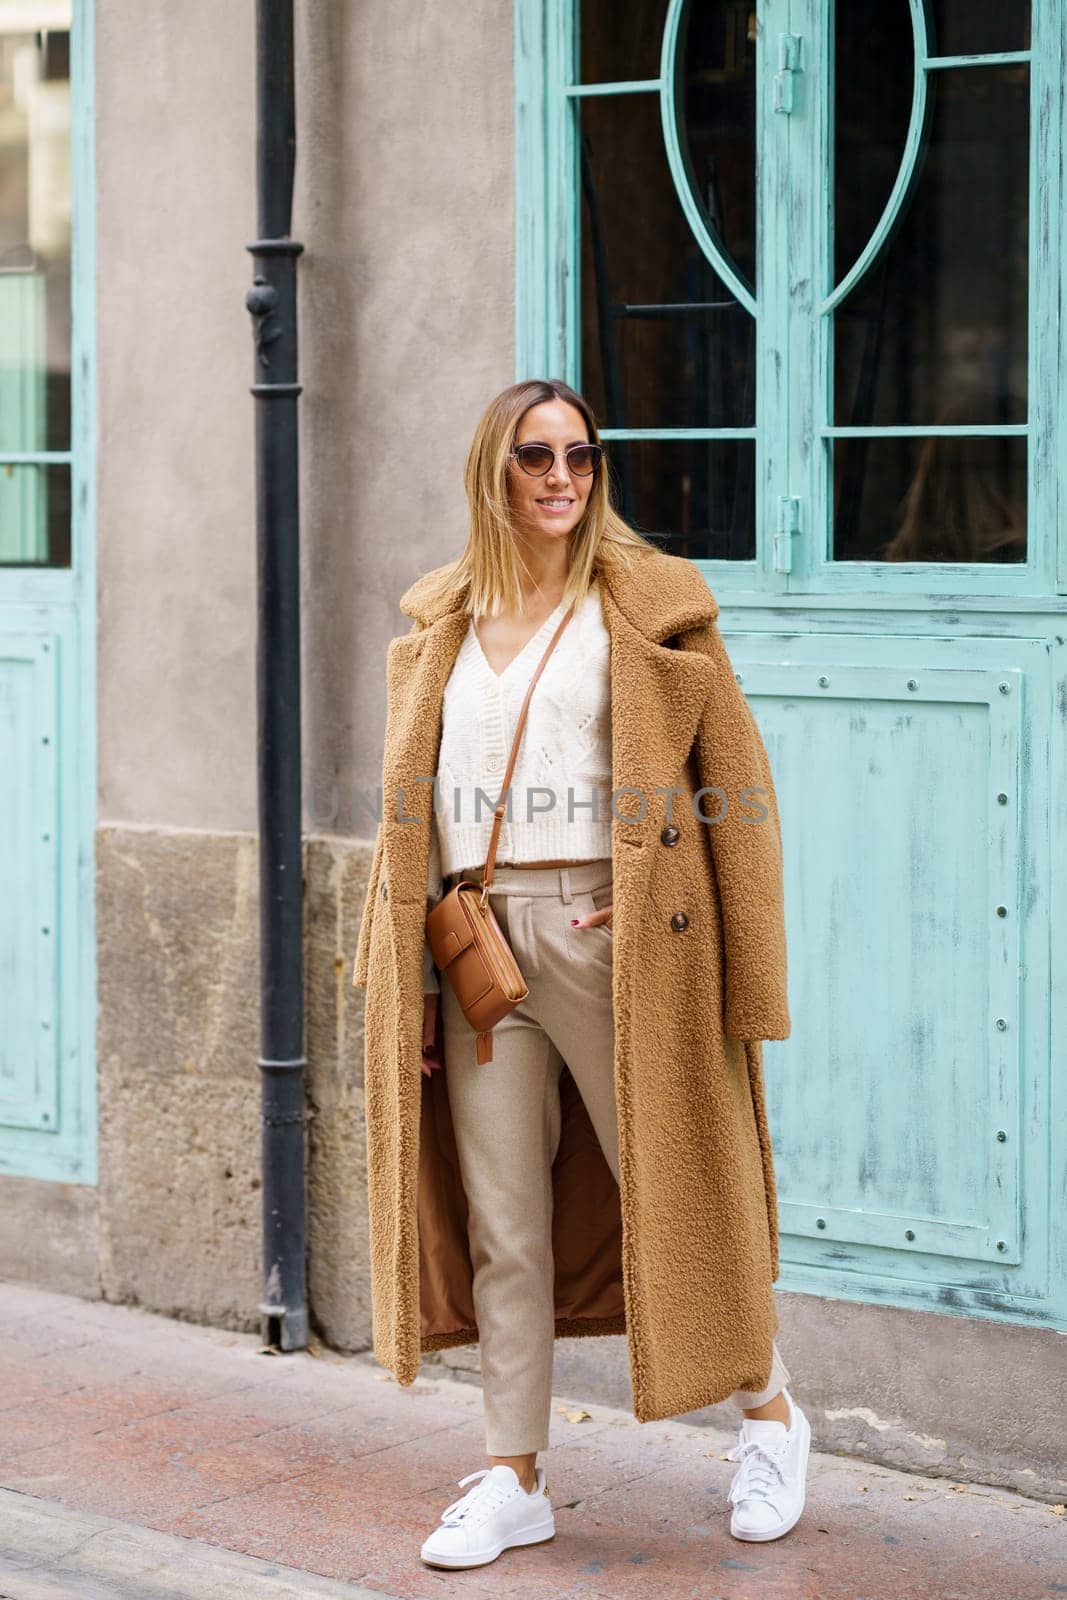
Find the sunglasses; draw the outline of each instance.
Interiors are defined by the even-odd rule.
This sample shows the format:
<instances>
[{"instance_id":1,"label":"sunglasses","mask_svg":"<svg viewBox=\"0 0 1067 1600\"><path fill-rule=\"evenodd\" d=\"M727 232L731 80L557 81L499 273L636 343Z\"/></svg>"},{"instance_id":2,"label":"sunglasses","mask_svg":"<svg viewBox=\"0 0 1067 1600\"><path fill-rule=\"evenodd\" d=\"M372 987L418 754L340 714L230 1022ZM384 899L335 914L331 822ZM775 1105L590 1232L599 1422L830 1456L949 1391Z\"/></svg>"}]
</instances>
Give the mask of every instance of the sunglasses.
<instances>
[{"instance_id":1,"label":"sunglasses","mask_svg":"<svg viewBox=\"0 0 1067 1600\"><path fill-rule=\"evenodd\" d=\"M523 471L532 476L546 476L557 456L551 447L538 443L517 445L511 453ZM600 445L588 443L571 445L564 453L569 473L580 476L592 475L600 464L604 452Z\"/></svg>"}]
</instances>

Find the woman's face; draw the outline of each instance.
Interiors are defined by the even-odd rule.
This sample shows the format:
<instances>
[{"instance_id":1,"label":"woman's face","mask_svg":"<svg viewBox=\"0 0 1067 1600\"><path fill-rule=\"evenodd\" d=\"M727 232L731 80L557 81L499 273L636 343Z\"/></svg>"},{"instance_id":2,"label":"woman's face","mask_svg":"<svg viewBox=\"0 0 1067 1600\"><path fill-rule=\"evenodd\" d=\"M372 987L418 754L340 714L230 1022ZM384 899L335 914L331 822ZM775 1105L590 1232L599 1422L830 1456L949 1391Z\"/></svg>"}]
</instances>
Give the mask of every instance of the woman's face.
<instances>
[{"instance_id":1,"label":"woman's face","mask_svg":"<svg viewBox=\"0 0 1067 1600\"><path fill-rule=\"evenodd\" d=\"M522 416L514 444L542 443L555 450L554 463L543 476L531 476L513 459L508 464L508 479L512 510L517 526L528 536L557 540L565 539L578 524L585 510L595 474L581 476L571 473L564 453L571 444L590 442L584 420L579 410L561 400L553 399L533 406Z\"/></svg>"}]
</instances>

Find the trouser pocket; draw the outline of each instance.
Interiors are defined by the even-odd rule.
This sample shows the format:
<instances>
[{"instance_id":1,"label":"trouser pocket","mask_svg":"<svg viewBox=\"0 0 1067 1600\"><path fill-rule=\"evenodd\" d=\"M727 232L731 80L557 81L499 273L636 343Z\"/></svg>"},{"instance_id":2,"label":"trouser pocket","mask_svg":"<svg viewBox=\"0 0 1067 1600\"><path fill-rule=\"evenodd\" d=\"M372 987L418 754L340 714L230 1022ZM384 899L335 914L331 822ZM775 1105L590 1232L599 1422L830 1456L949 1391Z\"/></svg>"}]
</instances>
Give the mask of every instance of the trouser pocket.
<instances>
[{"instance_id":1,"label":"trouser pocket","mask_svg":"<svg viewBox=\"0 0 1067 1600\"><path fill-rule=\"evenodd\" d=\"M612 889L610 885L598 889L574 893L570 901L562 906L568 951L573 960L591 959L610 966L613 958L613 938L610 928L603 923L578 927L571 927L571 918L584 918L612 904Z\"/></svg>"}]
</instances>

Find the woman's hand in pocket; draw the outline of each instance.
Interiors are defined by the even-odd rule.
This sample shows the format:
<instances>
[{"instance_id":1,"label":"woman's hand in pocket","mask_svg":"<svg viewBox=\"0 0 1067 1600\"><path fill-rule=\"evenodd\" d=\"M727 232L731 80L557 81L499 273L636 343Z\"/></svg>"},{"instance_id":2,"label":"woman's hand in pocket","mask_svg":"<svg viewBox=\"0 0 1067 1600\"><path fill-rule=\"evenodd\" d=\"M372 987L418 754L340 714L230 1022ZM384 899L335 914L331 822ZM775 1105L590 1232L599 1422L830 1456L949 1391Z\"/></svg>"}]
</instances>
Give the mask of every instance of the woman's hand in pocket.
<instances>
[{"instance_id":1,"label":"woman's hand in pocket","mask_svg":"<svg viewBox=\"0 0 1067 1600\"><path fill-rule=\"evenodd\" d=\"M436 1041L439 994L435 992L426 992L424 996L424 1014L421 1070L424 1076L430 1077L434 1069L443 1067L444 1063L439 1054Z\"/></svg>"},{"instance_id":2,"label":"woman's hand in pocket","mask_svg":"<svg viewBox=\"0 0 1067 1600\"><path fill-rule=\"evenodd\" d=\"M609 903L607 906L599 908L586 916L571 919L571 925L580 928L603 926L612 931L613 904Z\"/></svg>"}]
</instances>

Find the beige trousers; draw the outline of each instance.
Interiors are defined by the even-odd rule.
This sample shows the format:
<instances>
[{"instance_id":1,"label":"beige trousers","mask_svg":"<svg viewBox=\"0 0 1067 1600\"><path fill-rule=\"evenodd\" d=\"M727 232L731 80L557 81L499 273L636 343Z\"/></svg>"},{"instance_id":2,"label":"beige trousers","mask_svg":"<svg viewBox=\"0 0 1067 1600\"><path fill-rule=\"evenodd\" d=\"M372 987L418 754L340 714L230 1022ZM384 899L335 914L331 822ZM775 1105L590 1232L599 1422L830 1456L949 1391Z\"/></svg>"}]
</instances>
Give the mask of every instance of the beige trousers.
<instances>
[{"instance_id":1,"label":"beige trousers","mask_svg":"<svg viewBox=\"0 0 1067 1600\"><path fill-rule=\"evenodd\" d=\"M447 1085L463 1184L469 1204L469 1236L484 1399L487 1454L520 1455L548 1448L555 1330L553 1284L551 1168L560 1136L559 1076L564 1062L568 1065L616 1182L619 1174L615 1092L612 984L613 936L606 927L571 928L570 920L612 903L611 858L568 867L538 868L495 867L490 904L511 945L530 989L529 997L494 1027L492 1061L476 1063L475 1036L446 980L440 985ZM732 1398L743 1408L759 1407L790 1381L776 1344L769 1384L763 1392L736 1391ZM481 880L481 868L462 875Z\"/></svg>"}]
</instances>

